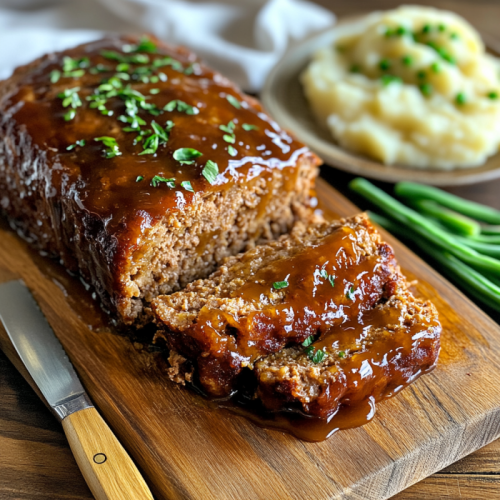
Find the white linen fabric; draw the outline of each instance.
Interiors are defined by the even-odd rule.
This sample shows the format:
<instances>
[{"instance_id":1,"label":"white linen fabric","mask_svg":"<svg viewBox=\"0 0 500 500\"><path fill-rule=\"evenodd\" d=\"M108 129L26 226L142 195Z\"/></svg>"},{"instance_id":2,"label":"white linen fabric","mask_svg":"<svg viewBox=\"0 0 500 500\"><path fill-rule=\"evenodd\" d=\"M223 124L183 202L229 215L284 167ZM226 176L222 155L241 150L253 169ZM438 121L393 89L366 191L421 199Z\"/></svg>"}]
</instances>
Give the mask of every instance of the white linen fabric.
<instances>
[{"instance_id":1,"label":"white linen fabric","mask_svg":"<svg viewBox=\"0 0 500 500\"><path fill-rule=\"evenodd\" d=\"M303 0L73 0L0 0L0 78L8 77L16 66L26 63L47 52L68 48L77 44L99 38L104 32L151 33L168 42L184 45L193 50L209 64L248 91L259 91L268 72L291 44L310 34L332 25L335 20L333 14L319 6Z\"/></svg>"}]
</instances>

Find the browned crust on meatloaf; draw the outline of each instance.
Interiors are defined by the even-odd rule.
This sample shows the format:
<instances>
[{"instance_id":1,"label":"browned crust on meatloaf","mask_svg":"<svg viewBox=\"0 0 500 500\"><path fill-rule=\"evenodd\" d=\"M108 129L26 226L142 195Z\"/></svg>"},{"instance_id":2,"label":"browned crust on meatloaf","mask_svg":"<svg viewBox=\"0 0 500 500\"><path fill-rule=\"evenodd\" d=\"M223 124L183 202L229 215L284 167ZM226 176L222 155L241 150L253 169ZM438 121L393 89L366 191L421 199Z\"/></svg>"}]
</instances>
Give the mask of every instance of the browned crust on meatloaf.
<instances>
[{"instance_id":1,"label":"browned crust on meatloaf","mask_svg":"<svg viewBox=\"0 0 500 500\"><path fill-rule=\"evenodd\" d=\"M149 125L153 119L162 125L168 117L175 125L165 146L161 144L156 154L139 156L142 146L132 144L133 135L122 131L123 124L117 118L125 109L119 97L106 105L115 112L112 116L103 116L85 100L108 74L91 75L88 69L82 78L62 78L56 83L50 83L50 72L61 69L63 57L90 57L90 66L101 64L114 67L116 63L100 56L102 49L121 51L123 45L138 43L136 37L112 37L46 56L16 70L12 77L0 83L0 206L14 228L37 248L59 259L68 269L79 272L85 281L93 286L106 309L123 324L142 323L149 319L149 303L152 298L181 288L194 279L208 276L224 258L252 246L261 239L275 238L290 229L297 220L310 221L315 217L309 203L317 172L318 158L276 126L255 100L245 95L230 82L205 66L189 50L167 46L156 40L157 53L145 55L151 59L162 57L174 58L184 68L196 68L189 74L170 65L161 68L168 80L153 83L132 82L133 88L141 92L160 109L167 101L180 99L200 109L196 116L176 111L153 116L142 110L139 114ZM82 102L73 120L65 121L59 92L78 86ZM182 147L196 148L203 153L203 160L190 165L182 165L172 159L173 151ZM218 126L236 120L237 156L229 155ZM103 158L103 146L93 138L105 135L115 137L123 154L111 159ZM207 159L217 160L220 175L211 186L201 173ZM156 174L177 179L173 190L163 183L154 188L150 181ZM258 124L259 129L246 133L241 127L243 121ZM240 110L231 105L224 95L234 96L241 104ZM180 188L182 180L189 180L196 193ZM70 151L66 148L82 138L87 144ZM160 93L148 95L151 88L158 88ZM266 149L257 149L261 142Z\"/></svg>"},{"instance_id":2,"label":"browned crust on meatloaf","mask_svg":"<svg viewBox=\"0 0 500 500\"><path fill-rule=\"evenodd\" d=\"M356 317L392 293L400 276L392 251L382 240L365 215L355 217L334 222L307 226L298 223L291 234L242 254L227 259L219 270L206 279L191 283L182 291L155 299L152 303L161 331L157 334L169 347L196 362L202 387L211 395L222 396L231 393L235 386L238 375L244 367L252 369L256 360L270 353L278 352L286 346L299 345L308 337L323 332L344 321L346 314ZM313 261L305 264L305 276L298 276L296 288L305 290L306 295L295 295L293 284L282 290L274 290L271 286L277 279L271 276L268 283L261 279L264 273L273 272L276 265L302 263L304 256L312 256ZM304 281L320 258L332 264L336 258L337 268L335 288L328 283L326 290L316 298L308 295L310 283ZM355 275L361 276L358 281L352 281L361 293L354 299L346 297L342 287L345 280L355 279ZM241 295L241 290L254 282L264 281L254 297ZM295 322L287 326L287 321L280 312L294 310ZM356 260L347 262L340 253L349 247ZM320 319L321 311L328 311L324 319ZM325 255L314 256L317 251L324 251ZM332 244L325 244L330 236ZM329 282L322 278L322 286ZM317 313L313 319L312 310Z\"/></svg>"}]
</instances>

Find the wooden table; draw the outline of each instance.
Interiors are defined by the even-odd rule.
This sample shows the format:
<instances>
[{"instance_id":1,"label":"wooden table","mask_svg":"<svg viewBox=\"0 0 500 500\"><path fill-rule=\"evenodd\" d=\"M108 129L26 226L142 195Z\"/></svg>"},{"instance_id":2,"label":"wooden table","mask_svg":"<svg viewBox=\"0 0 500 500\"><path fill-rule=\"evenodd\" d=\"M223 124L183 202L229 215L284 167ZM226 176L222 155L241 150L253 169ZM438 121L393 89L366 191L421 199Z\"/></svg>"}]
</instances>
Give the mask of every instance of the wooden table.
<instances>
[{"instance_id":1,"label":"wooden table","mask_svg":"<svg viewBox=\"0 0 500 500\"><path fill-rule=\"evenodd\" d=\"M39 399L0 351L0 500L51 500L88 499L92 498L72 456L61 428ZM395 500L433 500L472 499L476 500L500 498L500 444L499 440L413 486L396 496ZM437 0L433 2L415 2L453 10L465 16L484 33L499 37L500 2L493 0L457 1ZM332 9L340 16L353 14L357 12L394 7L400 2L389 0L359 0L355 2L344 0L315 0L321 4ZM473 186L449 190L467 198L483 202L500 209L500 180ZM328 167L324 167L321 175L350 197L346 186L351 176Z\"/></svg>"}]
</instances>

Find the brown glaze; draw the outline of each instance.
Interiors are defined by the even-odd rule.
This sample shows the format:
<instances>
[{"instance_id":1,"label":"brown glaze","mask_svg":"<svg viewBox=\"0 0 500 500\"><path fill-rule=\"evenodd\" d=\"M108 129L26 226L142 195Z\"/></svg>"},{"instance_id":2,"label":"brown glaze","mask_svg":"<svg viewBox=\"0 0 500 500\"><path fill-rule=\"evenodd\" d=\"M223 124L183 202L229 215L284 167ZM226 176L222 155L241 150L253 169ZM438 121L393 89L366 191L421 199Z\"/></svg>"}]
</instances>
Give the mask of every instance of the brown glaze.
<instances>
[{"instance_id":1,"label":"brown glaze","mask_svg":"<svg viewBox=\"0 0 500 500\"><path fill-rule=\"evenodd\" d=\"M100 55L105 51L116 51L127 57L122 48L136 39L108 38L48 57L24 80L22 85L4 104L4 113L12 113L14 120L25 127L33 141L33 145L46 150L51 161L61 168L53 168L48 189L75 198L84 209L104 219L109 232L133 242L141 232L170 210L184 209L196 196L180 186L181 181L190 181L195 193L221 189L234 182L245 182L267 170L292 166L305 150L265 114L258 102L242 94L228 80L198 62L192 53L158 44L156 53L141 53L149 58L146 64L130 64L129 74L138 68L152 68L155 61L169 56L182 65L184 72L165 65L154 70L153 75L164 74L168 80L155 83L121 79L123 87L128 86L146 96L147 102L161 109L172 100L180 100L199 109L199 114L191 115L178 111L163 111L155 117L146 110L140 110L138 114L147 124L141 127L150 131L152 120L165 127L167 119L174 122L168 141L153 154L139 155L143 150L141 143L134 145L135 132L124 132L123 128L129 125L117 119L126 113L125 101L119 97L111 97L105 107L114 114L105 117L96 109L90 108L87 99L99 85L117 73L118 62ZM89 66L81 78L61 77L57 83L49 82L52 70L62 71L64 57L89 58ZM66 122L62 116L71 108L63 106L59 93L78 86L82 106L77 108L75 118ZM193 164L185 165L173 159L173 152L180 148L193 148L203 153ZM219 126L231 121L235 122L236 156L231 156ZM93 140L102 136L115 137L122 155L105 159L103 143ZM208 159L218 164L221 173L212 187L201 173ZM176 179L176 188L172 189L161 183L156 189L150 183L155 175ZM89 70L99 65L106 66L111 70L92 75ZM67 152L67 147L83 139L87 144ZM229 94L242 104L239 110L226 99ZM257 130L244 131L242 124L255 125ZM193 74L185 74L186 68L194 67ZM139 176L145 177L143 181L135 182ZM151 89L158 89L159 93L151 94Z\"/></svg>"},{"instance_id":2,"label":"brown glaze","mask_svg":"<svg viewBox=\"0 0 500 500\"><path fill-rule=\"evenodd\" d=\"M228 80L205 66L187 49L169 47L156 40L153 52L123 51L140 42L137 37L116 36L85 44L70 50L46 56L29 65L18 68L10 79L0 83L0 151L0 207L14 220L18 229L36 246L61 259L68 268L80 272L95 288L104 305L126 323L134 322L143 296L139 296L129 281L140 266L144 267L145 243L157 223L173 214L189 219L185 214L202 205L205 198L243 184L251 187L261 180L265 187L257 212L265 209L266 197L273 196L272 182L277 171L282 172L283 190L292 193L297 184L299 158L308 157L313 170L318 161L305 147L282 130L265 113L258 102L244 94ZM124 91L138 96L153 110L138 107L137 116L142 120L143 142L136 142L138 131L125 131L131 124L122 122L128 117ZM173 123L166 142L160 144L154 153L142 154L144 141L153 130L152 121L164 128L169 121ZM98 87L110 81L122 94L109 97L104 104L109 116L93 107ZM202 154L191 163L185 165L173 158L174 151L191 147ZM120 154L108 159L105 145L95 139L103 136L115 138ZM219 174L211 185L201 173L208 160L217 163ZM73 109L59 94L74 88L81 104ZM174 100L196 107L191 115L177 108L171 111L162 109ZM142 57L142 62L127 63L129 68L120 68L120 62L109 57L110 50L119 58ZM64 73L64 64L86 58L75 73ZM228 138L220 127L233 121L235 139ZM155 176L175 179L174 186L152 183ZM256 224L256 233L269 222L264 219ZM194 193L180 184L189 180ZM73 110L74 118L65 121L65 114ZM85 145L67 149L84 139ZM199 254L203 256L204 248L200 245ZM146 76L140 76L137 71L145 71Z\"/></svg>"}]
</instances>

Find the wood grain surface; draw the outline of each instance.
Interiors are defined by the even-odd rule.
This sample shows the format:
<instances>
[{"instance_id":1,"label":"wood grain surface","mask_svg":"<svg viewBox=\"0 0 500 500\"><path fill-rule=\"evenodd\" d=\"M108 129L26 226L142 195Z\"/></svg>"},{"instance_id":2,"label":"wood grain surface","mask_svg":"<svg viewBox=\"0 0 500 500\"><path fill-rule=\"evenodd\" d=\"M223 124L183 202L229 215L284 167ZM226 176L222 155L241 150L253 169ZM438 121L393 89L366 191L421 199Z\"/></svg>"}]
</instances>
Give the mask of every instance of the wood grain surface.
<instances>
[{"instance_id":1,"label":"wood grain surface","mask_svg":"<svg viewBox=\"0 0 500 500\"><path fill-rule=\"evenodd\" d=\"M0 500L39 500L88 499L92 498L73 458L62 429L27 383L0 350ZM394 498L398 500L456 500L461 499L488 500L500 497L500 441L495 441L490 444L398 494ZM463 15L484 33L499 37L500 2L496 0L432 0L425 2L415 2L453 10ZM354 14L374 9L391 8L402 2L393 0L359 0L355 2L346 0L314 0L342 16ZM456 194L500 208L500 181L486 183L452 189ZM346 183L351 177L332 168L323 167L323 175L326 179L351 197L346 188ZM3 269L0 275L3 280L16 277L14 273ZM316 491L313 487L305 498L315 498Z\"/></svg>"},{"instance_id":2,"label":"wood grain surface","mask_svg":"<svg viewBox=\"0 0 500 500\"><path fill-rule=\"evenodd\" d=\"M322 443L305 443L281 432L261 429L243 418L214 407L197 395L167 381L158 355L138 351L130 340L111 331L90 329L77 313L85 297L75 296L68 285L75 280L35 255L14 233L0 227L0 281L22 276L31 289L70 357L99 410L138 465L158 499L269 499L386 498L481 447L500 435L500 328L460 293L407 249L389 237L399 261L410 277L420 277L415 293L431 298L438 308L444 329L440 362L436 371L423 377L396 397L380 404L374 420L364 427L340 432ZM30 425L16 421L16 403L7 407L13 422L3 420L0 432L0 490L1 498L29 498L30 478L42 469L49 480L59 476L61 482L68 481L65 469L55 465L52 451L67 454L64 463L73 463L59 433L47 430L19 447L20 436L9 438L9 428ZM328 210L349 216L358 210L321 180L317 192ZM53 488L45 498L80 498L84 490L72 493L73 484L65 484L63 490ZM12 470L24 475L20 486L9 479ZM5 333L0 333L5 350Z\"/></svg>"}]
</instances>

